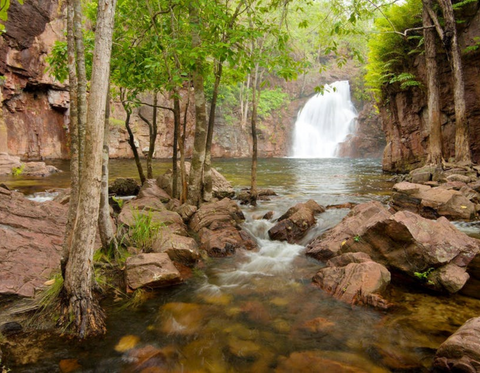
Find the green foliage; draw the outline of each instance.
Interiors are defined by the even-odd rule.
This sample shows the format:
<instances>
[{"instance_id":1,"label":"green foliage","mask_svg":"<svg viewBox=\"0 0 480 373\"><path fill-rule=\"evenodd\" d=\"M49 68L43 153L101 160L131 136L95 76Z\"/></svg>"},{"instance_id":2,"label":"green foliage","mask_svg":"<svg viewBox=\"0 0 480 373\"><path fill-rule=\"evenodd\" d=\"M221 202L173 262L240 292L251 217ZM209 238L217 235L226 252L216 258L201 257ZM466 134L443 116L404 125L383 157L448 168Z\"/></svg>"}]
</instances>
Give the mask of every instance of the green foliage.
<instances>
[{"instance_id":1,"label":"green foliage","mask_svg":"<svg viewBox=\"0 0 480 373\"><path fill-rule=\"evenodd\" d=\"M480 48L480 37L474 37L473 40L476 43L473 45L469 46L464 49L464 53L471 53L479 50Z\"/></svg>"},{"instance_id":2,"label":"green foliage","mask_svg":"<svg viewBox=\"0 0 480 373\"><path fill-rule=\"evenodd\" d=\"M414 272L414 276L421 280L421 281L426 282L431 285L435 285L434 284L430 279L429 281L429 276L434 270L434 268L432 267L427 270L423 272Z\"/></svg>"},{"instance_id":3,"label":"green foliage","mask_svg":"<svg viewBox=\"0 0 480 373\"><path fill-rule=\"evenodd\" d=\"M376 33L371 36L368 43L369 50L368 55L367 73L365 78L367 87L373 92L377 100L381 100L383 87L389 84L400 83L402 89L419 85L414 76L409 72L409 68L413 59L411 54L420 53L423 49L423 44L422 31L417 31L415 34L409 33L409 37L403 37L396 32L403 32L408 29L422 26L421 11L422 13L422 4L420 0L408 0L400 5L394 4L384 10L384 16L377 18L375 22Z\"/></svg>"},{"instance_id":4,"label":"green foliage","mask_svg":"<svg viewBox=\"0 0 480 373\"><path fill-rule=\"evenodd\" d=\"M266 90L262 91L258 105L258 116L263 119L267 118L270 114L279 109L287 103L290 98L289 95L280 88L277 88L273 90Z\"/></svg>"},{"instance_id":5,"label":"green foliage","mask_svg":"<svg viewBox=\"0 0 480 373\"><path fill-rule=\"evenodd\" d=\"M134 222L129 228L128 235L130 243L135 245L139 249L146 251L150 251L154 240L157 234L163 225L159 223L155 223L152 219L152 211L139 211L137 210L133 212Z\"/></svg>"},{"instance_id":6,"label":"green foliage","mask_svg":"<svg viewBox=\"0 0 480 373\"><path fill-rule=\"evenodd\" d=\"M42 292L38 302L39 306L39 313L47 312L55 307L59 298L60 293L63 287L63 283L64 281L62 276L59 272L53 275L51 281L50 279L51 284L45 289Z\"/></svg>"},{"instance_id":7,"label":"green foliage","mask_svg":"<svg viewBox=\"0 0 480 373\"><path fill-rule=\"evenodd\" d=\"M422 84L421 83L417 81L415 76L413 74L405 72L395 76L391 79L390 79L389 83L392 84L397 82L401 83L400 86L401 89L407 89L408 87L415 86L419 86Z\"/></svg>"},{"instance_id":8,"label":"green foliage","mask_svg":"<svg viewBox=\"0 0 480 373\"><path fill-rule=\"evenodd\" d=\"M6 25L2 24L8 20L8 10L10 6L11 1L9 0L0 0L0 33L6 32L5 31L5 26ZM18 2L19 3L23 5L24 0L17 0Z\"/></svg>"},{"instance_id":9,"label":"green foliage","mask_svg":"<svg viewBox=\"0 0 480 373\"><path fill-rule=\"evenodd\" d=\"M60 82L63 82L68 79L68 58L67 41L55 41L55 42L51 52L46 58L48 65L47 70L54 78ZM85 59L85 64L88 81L91 76L95 34L90 30L86 30L84 33Z\"/></svg>"},{"instance_id":10,"label":"green foliage","mask_svg":"<svg viewBox=\"0 0 480 373\"><path fill-rule=\"evenodd\" d=\"M23 172L25 168L25 164L22 163L19 167L13 167L12 170L12 174L15 176L20 176Z\"/></svg>"}]
</instances>

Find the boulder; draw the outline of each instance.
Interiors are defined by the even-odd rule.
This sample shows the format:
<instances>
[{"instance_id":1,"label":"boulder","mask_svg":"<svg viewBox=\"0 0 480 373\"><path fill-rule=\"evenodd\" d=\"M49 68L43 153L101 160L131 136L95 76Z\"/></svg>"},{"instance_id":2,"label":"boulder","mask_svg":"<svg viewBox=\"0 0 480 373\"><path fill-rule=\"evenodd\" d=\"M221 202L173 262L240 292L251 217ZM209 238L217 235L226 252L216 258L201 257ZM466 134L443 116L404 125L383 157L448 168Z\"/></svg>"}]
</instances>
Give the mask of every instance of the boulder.
<instances>
[{"instance_id":1,"label":"boulder","mask_svg":"<svg viewBox=\"0 0 480 373\"><path fill-rule=\"evenodd\" d=\"M226 198L217 202L202 205L191 219L189 225L190 229L199 234L200 244L200 248L206 251L209 256L216 257L222 257L234 255L238 249L242 249L251 250L257 248L256 241L245 231L238 225L244 221L244 216L238 205L233 201Z\"/></svg>"},{"instance_id":2,"label":"boulder","mask_svg":"<svg viewBox=\"0 0 480 373\"><path fill-rule=\"evenodd\" d=\"M384 309L388 308L388 302L382 297L391 279L390 272L382 265L371 260L369 256L363 253L348 253L329 261L326 267L322 268L313 278L313 283L330 294L341 301L352 305L359 304L370 305L379 308Z\"/></svg>"},{"instance_id":3,"label":"boulder","mask_svg":"<svg viewBox=\"0 0 480 373\"><path fill-rule=\"evenodd\" d=\"M269 197L277 195L274 190L270 189L258 189L257 192L257 200L270 200L270 198ZM236 197L237 201L238 199L242 205L245 205L250 203L251 202L250 189L243 189Z\"/></svg>"},{"instance_id":4,"label":"boulder","mask_svg":"<svg viewBox=\"0 0 480 373\"><path fill-rule=\"evenodd\" d=\"M199 233L201 245L201 249L205 250L210 257L224 257L234 255L238 249L251 250L256 249L257 245L253 237L250 236L247 232L230 225L226 225L224 227L213 230L203 227Z\"/></svg>"},{"instance_id":5,"label":"boulder","mask_svg":"<svg viewBox=\"0 0 480 373\"><path fill-rule=\"evenodd\" d=\"M179 272L174 265L166 253L151 253L147 254L142 254L127 258L125 270L126 282L127 285L130 289L135 290L143 287L152 288L168 286L180 283L182 279Z\"/></svg>"},{"instance_id":6,"label":"boulder","mask_svg":"<svg viewBox=\"0 0 480 373\"><path fill-rule=\"evenodd\" d=\"M186 203L183 204L173 209L173 211L178 213L186 223L188 223L193 215L198 211L197 207L193 205L190 205Z\"/></svg>"},{"instance_id":7,"label":"boulder","mask_svg":"<svg viewBox=\"0 0 480 373\"><path fill-rule=\"evenodd\" d=\"M225 198L232 198L235 196L235 192L231 184L223 175L213 168L212 169L212 194L214 198L222 199ZM171 196L172 194L172 170L170 169L164 174L157 178L157 184L163 189ZM186 173L186 177L188 181L191 166L189 162L185 162ZM179 172L177 181L177 185L181 186L180 171Z\"/></svg>"},{"instance_id":8,"label":"boulder","mask_svg":"<svg viewBox=\"0 0 480 373\"><path fill-rule=\"evenodd\" d=\"M43 162L27 162L22 165L23 169L21 169L21 174L27 176L34 176L43 177L51 175L51 174L61 172L60 170L53 166L49 165L47 165Z\"/></svg>"},{"instance_id":9,"label":"boulder","mask_svg":"<svg viewBox=\"0 0 480 373\"><path fill-rule=\"evenodd\" d=\"M196 264L200 258L197 242L193 238L182 236L172 233L167 229L162 229L157 236L152 245L152 251L158 253L167 253L170 259L175 262L188 266L192 266Z\"/></svg>"},{"instance_id":10,"label":"boulder","mask_svg":"<svg viewBox=\"0 0 480 373\"><path fill-rule=\"evenodd\" d=\"M277 223L268 231L269 237L274 240L285 241L292 243L298 243L306 234L309 229L316 223L315 214L320 213L325 211L325 208L317 203L313 200L310 200L304 203L300 203L291 208L279 218Z\"/></svg>"},{"instance_id":11,"label":"boulder","mask_svg":"<svg viewBox=\"0 0 480 373\"><path fill-rule=\"evenodd\" d=\"M154 205L151 210L147 205L141 209L137 208L137 207L132 200L124 205L121 212L118 216L118 222L128 227L131 227L137 224L146 224L159 229L163 229L168 228L169 232L173 234L177 234L183 236L188 236L186 229L187 228L179 214L175 212L166 210L157 210ZM145 199L141 199L140 201L145 201Z\"/></svg>"},{"instance_id":12,"label":"boulder","mask_svg":"<svg viewBox=\"0 0 480 373\"><path fill-rule=\"evenodd\" d=\"M336 245L341 247L340 252L365 252L374 260L390 268L404 273L416 279L420 280L423 285L450 292L456 292L462 288L469 277L466 271L468 265L480 250L480 241L470 237L456 229L446 218L442 217L436 221L427 219L408 211L400 211L388 218L378 221L367 229L360 235L348 238L342 242L337 241Z\"/></svg>"},{"instance_id":13,"label":"boulder","mask_svg":"<svg viewBox=\"0 0 480 373\"><path fill-rule=\"evenodd\" d=\"M117 178L109 187L109 194L114 194L118 196L129 196L136 195L140 192L140 187L136 181L132 178Z\"/></svg>"},{"instance_id":14,"label":"boulder","mask_svg":"<svg viewBox=\"0 0 480 373\"><path fill-rule=\"evenodd\" d=\"M161 202L166 203L170 201L171 197L162 189L158 186L155 179L147 179L144 183L140 189L137 196L139 199L146 198L158 198Z\"/></svg>"},{"instance_id":15,"label":"boulder","mask_svg":"<svg viewBox=\"0 0 480 373\"><path fill-rule=\"evenodd\" d=\"M352 237L359 237L370 227L379 221L389 218L391 214L380 202L372 201L367 203L356 205L350 212L338 225L321 236L315 239L307 245L307 249L306 254L320 261L326 261L339 253L342 247L342 243Z\"/></svg>"},{"instance_id":16,"label":"boulder","mask_svg":"<svg viewBox=\"0 0 480 373\"><path fill-rule=\"evenodd\" d=\"M469 320L444 342L440 346L436 353L433 365L433 372L480 372L480 316Z\"/></svg>"},{"instance_id":17,"label":"boulder","mask_svg":"<svg viewBox=\"0 0 480 373\"><path fill-rule=\"evenodd\" d=\"M40 203L29 200L19 193L0 188L0 295L33 296L36 288L41 287L54 270L59 270L66 221L67 207L52 201Z\"/></svg>"},{"instance_id":18,"label":"boulder","mask_svg":"<svg viewBox=\"0 0 480 373\"><path fill-rule=\"evenodd\" d=\"M466 198L461 192L453 189L448 189L445 187L430 187L426 185L401 182L393 186L394 193L392 196L392 207L396 210L408 210L419 214L427 218L437 218L440 216L444 216L452 220L470 220L476 218L476 212L475 203Z\"/></svg>"},{"instance_id":19,"label":"boulder","mask_svg":"<svg viewBox=\"0 0 480 373\"><path fill-rule=\"evenodd\" d=\"M239 206L233 201L225 197L223 200L213 203L203 204L193 216L190 221L189 226L194 232L198 232L203 228L211 228L212 224L217 224L221 222L236 226L244 221L245 219L244 215Z\"/></svg>"}]
</instances>

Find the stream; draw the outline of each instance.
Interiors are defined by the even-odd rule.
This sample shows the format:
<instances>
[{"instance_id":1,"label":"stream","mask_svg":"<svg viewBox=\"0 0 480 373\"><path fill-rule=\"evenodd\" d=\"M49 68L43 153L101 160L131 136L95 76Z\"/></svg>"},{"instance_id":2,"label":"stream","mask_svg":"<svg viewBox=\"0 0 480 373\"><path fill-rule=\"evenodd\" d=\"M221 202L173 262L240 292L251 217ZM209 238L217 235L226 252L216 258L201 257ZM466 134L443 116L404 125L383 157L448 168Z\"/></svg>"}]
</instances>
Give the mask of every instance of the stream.
<instances>
[{"instance_id":1,"label":"stream","mask_svg":"<svg viewBox=\"0 0 480 373\"><path fill-rule=\"evenodd\" d=\"M257 207L242 207L246 218L244 226L257 240L260 248L258 252L240 252L233 258L209 258L203 267L194 270L194 275L183 284L151 293L147 300L136 307L119 310L119 302L108 301L103 305L107 312L107 336L80 344L73 340L40 333L22 347L25 351L17 361L6 361L12 372L318 372L427 372L436 350L442 342L468 319L480 315L480 301L457 294L448 296L428 293L412 284L404 284L393 276L390 297L397 306L387 311L380 311L367 307L352 307L335 300L311 284L311 277L324 265L303 255L305 243L334 226L348 213L348 209L333 209L317 216L317 224L299 246L269 240L267 231L274 224L259 218L269 211L274 211L274 219L284 213L289 207L312 198L322 205L327 205L375 200L387 203L393 183L389 180L391 176L382 174L380 160L322 159L284 159L259 159L258 186L274 189L278 195L269 201L261 201ZM45 197L44 191L53 188L68 187L69 171L45 178L2 177L0 181L39 200ZM238 189L249 186L250 160L229 159L215 161L214 166ZM118 160L111 163L111 179L136 175L134 161ZM158 175L170 166L166 161L156 160L154 173ZM68 170L68 163L56 162L57 167ZM479 233L477 227L466 226L473 233Z\"/></svg>"}]
</instances>

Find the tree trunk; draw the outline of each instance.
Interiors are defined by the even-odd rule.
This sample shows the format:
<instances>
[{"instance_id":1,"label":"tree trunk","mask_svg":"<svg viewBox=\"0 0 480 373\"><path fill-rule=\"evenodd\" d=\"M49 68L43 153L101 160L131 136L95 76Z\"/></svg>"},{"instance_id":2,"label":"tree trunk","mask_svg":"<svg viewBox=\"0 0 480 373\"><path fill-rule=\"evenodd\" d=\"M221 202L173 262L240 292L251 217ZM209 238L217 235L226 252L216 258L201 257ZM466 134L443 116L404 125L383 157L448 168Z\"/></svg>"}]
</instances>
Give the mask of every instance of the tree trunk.
<instances>
[{"instance_id":1,"label":"tree trunk","mask_svg":"<svg viewBox=\"0 0 480 373\"><path fill-rule=\"evenodd\" d=\"M146 179L143 169L139 154L137 148L135 144L135 140L134 135L130 126L130 120L132 111L124 99L122 99L122 104L126 113L125 126L129 135L128 142L132 151L141 183L143 184Z\"/></svg>"},{"instance_id":2,"label":"tree trunk","mask_svg":"<svg viewBox=\"0 0 480 373\"><path fill-rule=\"evenodd\" d=\"M172 160L172 197L180 199L178 188L178 145L181 140L179 142L179 137L181 122L181 114L180 99L178 90L174 90L173 103L174 125L174 132Z\"/></svg>"},{"instance_id":3,"label":"tree trunk","mask_svg":"<svg viewBox=\"0 0 480 373\"><path fill-rule=\"evenodd\" d=\"M94 281L93 262L94 244L99 210L102 164L102 150L104 130L105 106L107 94L115 6L116 0L99 0L97 17L91 86L88 102L88 109L85 136L85 161L80 182L78 207L68 261L66 265L63 292L65 307L61 323L66 327L72 327L75 335L84 338L105 333L105 315L98 302L93 295L92 288Z\"/></svg>"},{"instance_id":4,"label":"tree trunk","mask_svg":"<svg viewBox=\"0 0 480 373\"><path fill-rule=\"evenodd\" d=\"M257 95L259 67L257 63L256 65L251 79L252 83L252 105L251 122L252 144L253 144L252 151L251 179L250 200L251 205L256 206L257 200L257 170L258 148L258 143L256 127L257 116L258 102L258 95Z\"/></svg>"},{"instance_id":5,"label":"tree trunk","mask_svg":"<svg viewBox=\"0 0 480 373\"><path fill-rule=\"evenodd\" d=\"M194 146L189 179L188 196L189 203L196 206L200 205L202 201L203 177L203 171L205 160L207 128L206 111L206 101L204 88L203 69L203 60L199 56L195 61L195 67L193 73L193 80L195 100L195 129ZM192 49L197 49L201 46L198 3L193 4L189 3L190 22L192 29Z\"/></svg>"},{"instance_id":6,"label":"tree trunk","mask_svg":"<svg viewBox=\"0 0 480 373\"><path fill-rule=\"evenodd\" d=\"M182 133L179 138L180 162L181 187L180 203L186 202L188 195L188 187L186 171L185 158L185 150L186 132L186 128L188 112L190 101L190 93L188 90L187 101L185 108L182 129Z\"/></svg>"},{"instance_id":7,"label":"tree trunk","mask_svg":"<svg viewBox=\"0 0 480 373\"><path fill-rule=\"evenodd\" d=\"M85 61L85 51L82 28L83 24L83 17L81 1L73 0L74 14L73 22L74 30L73 28L76 54L76 70L78 89L77 101L78 119L78 148L79 178L81 179L81 173L83 169L84 157L84 149L85 129L87 118L87 81Z\"/></svg>"},{"instance_id":8,"label":"tree trunk","mask_svg":"<svg viewBox=\"0 0 480 373\"><path fill-rule=\"evenodd\" d=\"M217 104L219 87L222 75L223 68L223 64L218 60L215 75L215 79L210 110L208 124L207 136L206 143L206 150L204 170L204 183L203 200L209 202L212 198L212 191L213 187L211 165L211 150L213 139L214 127L215 123L216 105Z\"/></svg>"},{"instance_id":9,"label":"tree trunk","mask_svg":"<svg viewBox=\"0 0 480 373\"><path fill-rule=\"evenodd\" d=\"M73 0L68 0L67 5L67 46L68 60L69 82L69 93L70 97L69 108L69 113L70 153L70 169L71 175L70 186L71 190L70 195L70 199L64 240L62 250L61 268L62 276L64 276L66 264L68 260L73 228L77 209L79 181L80 174L79 169L79 138L78 123L79 119L78 106L78 84L76 66L76 47L74 31L74 25L75 9Z\"/></svg>"},{"instance_id":10,"label":"tree trunk","mask_svg":"<svg viewBox=\"0 0 480 373\"><path fill-rule=\"evenodd\" d=\"M152 123L150 127L149 149L147 157L147 179L153 179L153 167L152 163L153 157L155 150L155 145L157 136L158 128L157 120L158 110L158 93L156 92L154 93L153 108L153 114Z\"/></svg>"},{"instance_id":11,"label":"tree trunk","mask_svg":"<svg viewBox=\"0 0 480 373\"><path fill-rule=\"evenodd\" d=\"M441 128L440 105L440 100L438 80L438 71L436 59L435 30L432 28L433 22L429 14L428 9L431 5L431 0L423 0L423 10L422 14L423 18L425 54L426 64L428 103L428 117L429 139L427 163L438 165L442 165L442 137Z\"/></svg>"},{"instance_id":12,"label":"tree trunk","mask_svg":"<svg viewBox=\"0 0 480 373\"><path fill-rule=\"evenodd\" d=\"M454 88L454 98L456 126L455 143L455 161L461 163L471 164L471 157L469 135L469 125L466 110L463 71L460 49L458 43L455 18L451 0L439 0L439 4L442 10L445 21L445 29L443 42L446 49L450 56L450 62L453 76Z\"/></svg>"},{"instance_id":13,"label":"tree trunk","mask_svg":"<svg viewBox=\"0 0 480 373\"><path fill-rule=\"evenodd\" d=\"M107 96L105 114L103 147L102 160L102 173L101 190L100 205L98 226L101 239L103 252L109 256L113 255L116 259L117 256L118 246L115 236L114 228L110 214L109 195L109 168L108 170L109 162L109 129L110 107L110 95L108 91Z\"/></svg>"}]
</instances>

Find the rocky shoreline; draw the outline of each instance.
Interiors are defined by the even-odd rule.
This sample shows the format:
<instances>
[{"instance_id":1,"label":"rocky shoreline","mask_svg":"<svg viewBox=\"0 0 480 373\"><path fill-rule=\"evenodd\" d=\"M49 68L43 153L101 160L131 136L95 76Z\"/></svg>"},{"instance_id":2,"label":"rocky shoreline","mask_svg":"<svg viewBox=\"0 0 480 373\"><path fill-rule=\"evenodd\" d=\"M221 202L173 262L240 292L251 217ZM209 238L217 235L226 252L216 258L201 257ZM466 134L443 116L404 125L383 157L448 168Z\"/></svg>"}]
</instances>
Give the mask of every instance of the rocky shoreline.
<instances>
[{"instance_id":1,"label":"rocky shoreline","mask_svg":"<svg viewBox=\"0 0 480 373\"><path fill-rule=\"evenodd\" d=\"M313 200L293 206L277 219L267 233L271 239L293 243L299 243L327 208L351 208L350 213L336 226L308 243L305 254L324 264L312 278L313 284L335 298L351 306L360 305L370 306L385 311L398 306L390 297L392 282L409 281L430 292L449 294L461 292L468 287L468 294L478 294L476 284L480 278L480 241L459 231L447 219L476 219L479 208L478 176L467 170L463 174L456 170L440 177L432 172L429 177L417 172L409 176L411 182L402 181L394 186L394 193L388 207L374 201L361 204L323 207ZM203 205L198 209L171 198L161 186L169 188L164 175L157 180L149 180L140 188L131 180L118 180L111 190L119 194L139 193L135 198L122 203L114 202L117 213L113 217L127 241L138 221L146 217L156 230L143 247L128 246L130 254L125 263L123 285L127 292L177 285L183 282L208 257L227 257L246 250L258 250L257 241L242 227L245 217L237 202L227 197ZM0 295L2 307L0 311L0 330L7 330L17 323L7 311L11 305L4 300L21 297L32 297L44 287L52 272L58 271L68 198L63 195L56 201L41 203L28 200L22 194L0 187L0 255L8 260L0 261ZM478 320L474 319L469 321L445 342L438 351L434 364L436 371L453 371L460 368L475 371L478 367L480 349L477 343L479 333ZM216 197L232 196L233 187L219 174L215 173ZM269 190L267 198L275 198ZM271 219L272 212L262 219Z\"/></svg>"}]
</instances>

